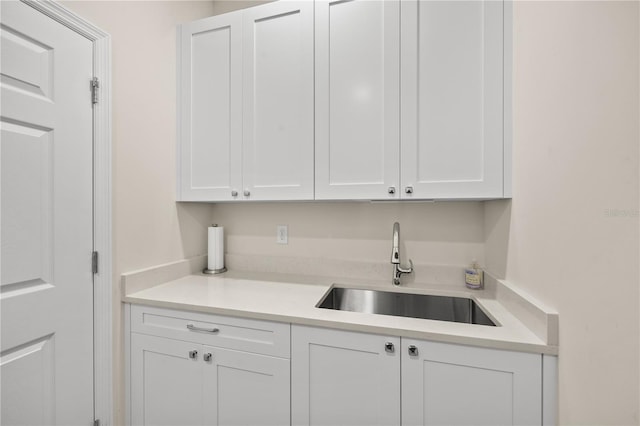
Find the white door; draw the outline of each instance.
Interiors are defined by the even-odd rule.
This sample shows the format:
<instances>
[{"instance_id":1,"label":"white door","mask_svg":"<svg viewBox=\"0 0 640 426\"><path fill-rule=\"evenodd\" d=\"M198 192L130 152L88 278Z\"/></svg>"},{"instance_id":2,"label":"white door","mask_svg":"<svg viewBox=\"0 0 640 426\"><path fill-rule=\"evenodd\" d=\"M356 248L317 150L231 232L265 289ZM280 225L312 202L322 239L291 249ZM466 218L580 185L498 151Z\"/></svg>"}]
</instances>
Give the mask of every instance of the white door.
<instances>
[{"instance_id":1,"label":"white door","mask_svg":"<svg viewBox=\"0 0 640 426\"><path fill-rule=\"evenodd\" d=\"M400 0L379 1L361 0L350 1L338 0L319 0L315 2L316 92L315 98L316 112L316 199L397 199L399 179L400 55Z\"/></svg>"},{"instance_id":2,"label":"white door","mask_svg":"<svg viewBox=\"0 0 640 426\"><path fill-rule=\"evenodd\" d=\"M401 64L402 130L401 175L403 198L497 198L503 195L503 1L423 1L409 0L401 2L402 40Z\"/></svg>"},{"instance_id":3,"label":"white door","mask_svg":"<svg viewBox=\"0 0 640 426\"><path fill-rule=\"evenodd\" d=\"M0 289L1 311L1 424L6 425L90 425L93 420L93 279L91 271L92 235L92 113L90 89L92 74L92 43L71 30L20 2L3 1L1 5L1 178L1 268Z\"/></svg>"},{"instance_id":4,"label":"white door","mask_svg":"<svg viewBox=\"0 0 640 426\"><path fill-rule=\"evenodd\" d=\"M305 1L296 2L283 1L243 10L243 186L243 198L253 200L312 200L314 196L314 91L313 56L313 2Z\"/></svg>"},{"instance_id":5,"label":"white door","mask_svg":"<svg viewBox=\"0 0 640 426\"><path fill-rule=\"evenodd\" d=\"M284 426L290 424L290 359L280 358L220 348L203 346L204 371L203 404L204 411L203 424L215 426Z\"/></svg>"},{"instance_id":6,"label":"white door","mask_svg":"<svg viewBox=\"0 0 640 426\"><path fill-rule=\"evenodd\" d=\"M148 426L202 425L202 417L203 399L202 395L203 379L202 345L176 340L135 333L131 333L131 421L133 426L150 425Z\"/></svg>"},{"instance_id":7,"label":"white door","mask_svg":"<svg viewBox=\"0 0 640 426\"><path fill-rule=\"evenodd\" d=\"M542 386L541 355L406 339L402 338L402 425L407 426L484 425L488 426L507 425L540 425L542 421ZM415 347L410 355L409 346Z\"/></svg>"},{"instance_id":8,"label":"white door","mask_svg":"<svg viewBox=\"0 0 640 426\"><path fill-rule=\"evenodd\" d=\"M297 426L366 425L400 425L400 356L399 352L400 338L394 337L300 326L293 325L292 330L292 424Z\"/></svg>"},{"instance_id":9,"label":"white door","mask_svg":"<svg viewBox=\"0 0 640 426\"><path fill-rule=\"evenodd\" d=\"M241 199L242 179L242 23L242 12L238 11L185 24L179 30L181 55L179 59L180 81L180 131L180 151L178 199L182 201L220 201Z\"/></svg>"}]
</instances>

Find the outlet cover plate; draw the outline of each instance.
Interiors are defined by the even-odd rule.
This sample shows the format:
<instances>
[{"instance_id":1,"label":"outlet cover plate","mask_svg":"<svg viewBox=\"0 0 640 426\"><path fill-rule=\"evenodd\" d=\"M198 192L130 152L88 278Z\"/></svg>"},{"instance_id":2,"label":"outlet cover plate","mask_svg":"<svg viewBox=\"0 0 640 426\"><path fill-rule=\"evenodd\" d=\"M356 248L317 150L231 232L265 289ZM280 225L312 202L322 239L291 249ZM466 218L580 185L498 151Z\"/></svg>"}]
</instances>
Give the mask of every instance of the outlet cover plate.
<instances>
[{"instance_id":1,"label":"outlet cover plate","mask_svg":"<svg viewBox=\"0 0 640 426\"><path fill-rule=\"evenodd\" d=\"M286 225L277 225L277 235L276 242L279 244L288 244L288 226Z\"/></svg>"}]
</instances>

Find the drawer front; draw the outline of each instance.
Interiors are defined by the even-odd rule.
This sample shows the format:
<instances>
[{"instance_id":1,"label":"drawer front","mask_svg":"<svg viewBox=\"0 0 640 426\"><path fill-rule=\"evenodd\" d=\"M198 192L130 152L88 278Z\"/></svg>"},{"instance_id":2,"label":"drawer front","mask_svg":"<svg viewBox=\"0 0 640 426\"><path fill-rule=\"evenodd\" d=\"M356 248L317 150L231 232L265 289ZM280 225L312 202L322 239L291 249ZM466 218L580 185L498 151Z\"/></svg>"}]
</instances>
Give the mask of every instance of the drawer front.
<instances>
[{"instance_id":1,"label":"drawer front","mask_svg":"<svg viewBox=\"0 0 640 426\"><path fill-rule=\"evenodd\" d=\"M198 313L136 305L131 305L131 331L135 332L231 349L286 358L290 357L290 324Z\"/></svg>"}]
</instances>

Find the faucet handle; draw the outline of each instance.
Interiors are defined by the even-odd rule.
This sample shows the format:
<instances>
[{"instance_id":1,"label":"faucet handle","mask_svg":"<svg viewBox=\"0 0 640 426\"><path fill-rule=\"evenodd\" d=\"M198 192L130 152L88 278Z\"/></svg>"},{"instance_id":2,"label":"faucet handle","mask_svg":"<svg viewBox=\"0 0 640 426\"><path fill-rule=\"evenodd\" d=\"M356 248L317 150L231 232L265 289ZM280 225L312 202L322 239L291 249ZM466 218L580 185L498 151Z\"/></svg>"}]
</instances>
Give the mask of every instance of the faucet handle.
<instances>
[{"instance_id":1,"label":"faucet handle","mask_svg":"<svg viewBox=\"0 0 640 426\"><path fill-rule=\"evenodd\" d=\"M399 263L397 267L397 268L400 273L408 274L413 272L413 264L411 259L409 259L409 267L407 268L403 268Z\"/></svg>"}]
</instances>

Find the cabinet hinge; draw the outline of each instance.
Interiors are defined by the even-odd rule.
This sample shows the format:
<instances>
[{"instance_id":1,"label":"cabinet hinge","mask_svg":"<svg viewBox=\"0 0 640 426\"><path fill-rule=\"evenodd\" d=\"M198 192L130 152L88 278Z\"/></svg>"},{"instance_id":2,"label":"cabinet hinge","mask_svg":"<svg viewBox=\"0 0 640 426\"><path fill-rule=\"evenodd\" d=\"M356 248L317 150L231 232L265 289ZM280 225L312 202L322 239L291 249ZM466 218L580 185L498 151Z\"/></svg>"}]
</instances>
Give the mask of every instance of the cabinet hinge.
<instances>
[{"instance_id":1,"label":"cabinet hinge","mask_svg":"<svg viewBox=\"0 0 640 426\"><path fill-rule=\"evenodd\" d=\"M98 272L98 253L97 251L93 251L92 254L92 272L93 274L97 274Z\"/></svg>"},{"instance_id":2,"label":"cabinet hinge","mask_svg":"<svg viewBox=\"0 0 640 426\"><path fill-rule=\"evenodd\" d=\"M95 421L94 419L93 426L100 426L100 421L101 420L97 419Z\"/></svg>"},{"instance_id":3,"label":"cabinet hinge","mask_svg":"<svg viewBox=\"0 0 640 426\"><path fill-rule=\"evenodd\" d=\"M100 86L100 83L98 78L97 77L93 77L90 83L91 86L92 102L94 105L98 103L98 90Z\"/></svg>"}]
</instances>

